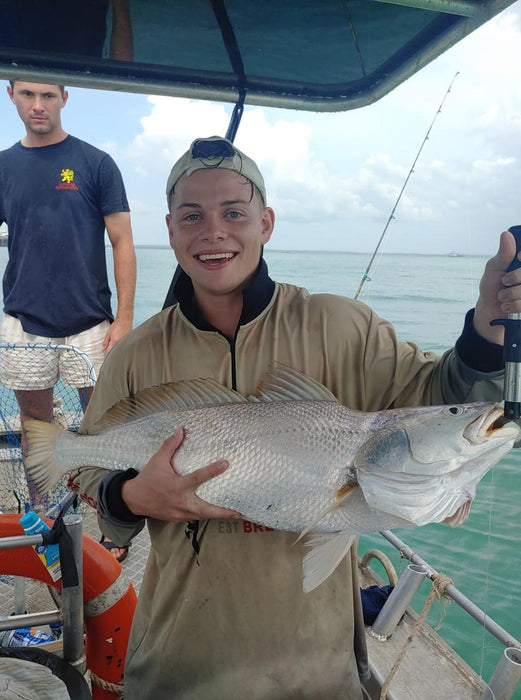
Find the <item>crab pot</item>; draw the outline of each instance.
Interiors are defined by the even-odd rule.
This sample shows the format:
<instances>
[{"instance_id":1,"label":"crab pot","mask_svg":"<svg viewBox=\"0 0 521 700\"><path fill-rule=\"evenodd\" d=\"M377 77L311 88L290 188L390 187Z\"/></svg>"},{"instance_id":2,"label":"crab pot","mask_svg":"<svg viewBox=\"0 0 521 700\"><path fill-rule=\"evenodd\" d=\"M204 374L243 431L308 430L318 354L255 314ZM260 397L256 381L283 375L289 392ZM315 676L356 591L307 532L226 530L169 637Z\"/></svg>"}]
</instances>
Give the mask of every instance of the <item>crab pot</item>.
<instances>
[{"instance_id":1,"label":"crab pot","mask_svg":"<svg viewBox=\"0 0 521 700\"><path fill-rule=\"evenodd\" d=\"M429 571L426 566L413 564L409 564L404 571L394 589L387 600L371 628L370 633L375 637L384 641L391 636L395 628L401 619L412 599Z\"/></svg>"},{"instance_id":2,"label":"crab pot","mask_svg":"<svg viewBox=\"0 0 521 700\"><path fill-rule=\"evenodd\" d=\"M521 678L521 649L517 647L506 647L498 663L490 680L487 688L482 696L482 700L508 700L512 697Z\"/></svg>"}]
</instances>

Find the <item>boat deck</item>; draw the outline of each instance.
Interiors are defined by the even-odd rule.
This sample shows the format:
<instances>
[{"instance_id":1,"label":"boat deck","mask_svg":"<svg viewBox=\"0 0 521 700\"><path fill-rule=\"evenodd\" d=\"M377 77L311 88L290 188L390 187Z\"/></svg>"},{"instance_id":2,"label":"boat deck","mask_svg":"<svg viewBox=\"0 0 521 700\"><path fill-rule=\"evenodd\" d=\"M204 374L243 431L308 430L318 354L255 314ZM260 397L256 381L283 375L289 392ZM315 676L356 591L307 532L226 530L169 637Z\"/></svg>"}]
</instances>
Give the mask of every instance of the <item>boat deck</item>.
<instances>
[{"instance_id":1,"label":"boat deck","mask_svg":"<svg viewBox=\"0 0 521 700\"><path fill-rule=\"evenodd\" d=\"M424 623L409 646L389 686L388 700L467 700L479 700L487 686L478 676L429 626ZM418 616L409 609L388 641L381 642L367 634L367 640L372 679L365 686L366 696L372 700L380 698L381 687L408 638L413 632ZM122 569L139 593L140 586L150 546L146 527L133 541L127 558L122 564ZM25 611L32 612L55 609L55 604L46 586L38 582L27 580L25 590ZM0 614L11 614L15 608L13 579L0 576ZM99 540L99 531L95 514L92 508L85 508L83 524L85 533ZM363 587L384 584L370 568L361 570Z\"/></svg>"},{"instance_id":2,"label":"boat deck","mask_svg":"<svg viewBox=\"0 0 521 700\"><path fill-rule=\"evenodd\" d=\"M465 700L481 700L486 684L431 628L424 622L416 633L415 630L418 615L409 608L388 641L380 641L368 634L366 636L372 680L366 684L366 691L371 699L379 699L382 686L410 636L414 635L389 685L388 700ZM384 584L371 568L361 569L362 587Z\"/></svg>"}]
</instances>

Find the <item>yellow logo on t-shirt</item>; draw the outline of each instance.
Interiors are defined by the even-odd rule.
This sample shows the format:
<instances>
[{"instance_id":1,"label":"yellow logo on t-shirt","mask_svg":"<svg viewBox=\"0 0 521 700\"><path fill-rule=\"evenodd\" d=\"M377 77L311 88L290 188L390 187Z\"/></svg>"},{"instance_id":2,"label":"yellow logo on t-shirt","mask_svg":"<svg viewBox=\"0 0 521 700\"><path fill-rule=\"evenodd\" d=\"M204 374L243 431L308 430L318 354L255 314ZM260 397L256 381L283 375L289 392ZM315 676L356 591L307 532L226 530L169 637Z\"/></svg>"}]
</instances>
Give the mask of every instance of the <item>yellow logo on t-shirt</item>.
<instances>
[{"instance_id":1,"label":"yellow logo on t-shirt","mask_svg":"<svg viewBox=\"0 0 521 700\"><path fill-rule=\"evenodd\" d=\"M74 171L70 169L67 168L63 168L61 172L61 181L64 182L71 183L74 179Z\"/></svg>"},{"instance_id":2,"label":"yellow logo on t-shirt","mask_svg":"<svg viewBox=\"0 0 521 700\"><path fill-rule=\"evenodd\" d=\"M75 174L73 169L68 168L63 168L60 174L61 182L55 186L55 189L60 190L79 190L78 186L74 182L74 178Z\"/></svg>"}]
</instances>

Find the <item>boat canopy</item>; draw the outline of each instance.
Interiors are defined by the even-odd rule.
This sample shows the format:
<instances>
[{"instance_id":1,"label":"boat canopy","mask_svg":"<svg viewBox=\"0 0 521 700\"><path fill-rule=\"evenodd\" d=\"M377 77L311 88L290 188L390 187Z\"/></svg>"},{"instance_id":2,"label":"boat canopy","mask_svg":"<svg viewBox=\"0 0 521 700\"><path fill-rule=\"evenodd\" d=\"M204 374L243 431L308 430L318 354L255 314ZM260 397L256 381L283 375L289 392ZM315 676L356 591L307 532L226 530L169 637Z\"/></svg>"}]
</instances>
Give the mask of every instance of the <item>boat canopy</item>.
<instances>
[{"instance_id":1,"label":"boat canopy","mask_svg":"<svg viewBox=\"0 0 521 700\"><path fill-rule=\"evenodd\" d=\"M376 101L515 0L130 0L130 16L134 48L132 61L108 59L113 13L108 11L109 0L52 0L0 0L0 77L151 94L160 94L317 111L339 111L360 107ZM115 13L117 5L129 0L110 0Z\"/></svg>"}]
</instances>

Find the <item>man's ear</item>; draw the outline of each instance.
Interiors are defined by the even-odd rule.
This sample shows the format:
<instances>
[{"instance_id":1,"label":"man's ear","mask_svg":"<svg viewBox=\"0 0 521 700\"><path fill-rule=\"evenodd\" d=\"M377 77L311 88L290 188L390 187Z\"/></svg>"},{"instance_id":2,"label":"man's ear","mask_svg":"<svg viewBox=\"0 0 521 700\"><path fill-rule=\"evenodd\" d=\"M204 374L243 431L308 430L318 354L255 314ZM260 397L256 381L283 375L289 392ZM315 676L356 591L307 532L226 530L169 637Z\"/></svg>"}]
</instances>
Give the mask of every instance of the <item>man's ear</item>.
<instances>
[{"instance_id":1,"label":"man's ear","mask_svg":"<svg viewBox=\"0 0 521 700\"><path fill-rule=\"evenodd\" d=\"M274 228L275 218L275 213L271 207L265 207L263 211L262 218L262 231L261 236L263 245L267 243L270 239Z\"/></svg>"},{"instance_id":2,"label":"man's ear","mask_svg":"<svg viewBox=\"0 0 521 700\"><path fill-rule=\"evenodd\" d=\"M165 217L169 235L169 242L171 247L173 248L173 238L172 221L172 217L170 213L167 213Z\"/></svg>"}]
</instances>

